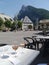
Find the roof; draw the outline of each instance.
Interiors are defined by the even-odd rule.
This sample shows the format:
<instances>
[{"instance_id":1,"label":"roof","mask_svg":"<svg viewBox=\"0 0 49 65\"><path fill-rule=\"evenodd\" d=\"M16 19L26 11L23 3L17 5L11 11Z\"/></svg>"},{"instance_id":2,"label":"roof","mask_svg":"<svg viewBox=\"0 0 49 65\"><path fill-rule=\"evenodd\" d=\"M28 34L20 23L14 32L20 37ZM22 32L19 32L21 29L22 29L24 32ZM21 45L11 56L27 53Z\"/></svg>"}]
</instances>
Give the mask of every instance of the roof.
<instances>
[{"instance_id":1,"label":"roof","mask_svg":"<svg viewBox=\"0 0 49 65\"><path fill-rule=\"evenodd\" d=\"M29 18L28 16L25 16L23 20L23 23L28 24L33 24L33 23Z\"/></svg>"},{"instance_id":2,"label":"roof","mask_svg":"<svg viewBox=\"0 0 49 65\"><path fill-rule=\"evenodd\" d=\"M43 19L45 20L40 20L40 24L41 23L45 24L43 23L49 23L49 19Z\"/></svg>"},{"instance_id":3,"label":"roof","mask_svg":"<svg viewBox=\"0 0 49 65\"><path fill-rule=\"evenodd\" d=\"M13 19L9 16L2 13L0 13L0 18L2 18L5 22L5 19L11 20L10 19L13 21Z\"/></svg>"}]
</instances>

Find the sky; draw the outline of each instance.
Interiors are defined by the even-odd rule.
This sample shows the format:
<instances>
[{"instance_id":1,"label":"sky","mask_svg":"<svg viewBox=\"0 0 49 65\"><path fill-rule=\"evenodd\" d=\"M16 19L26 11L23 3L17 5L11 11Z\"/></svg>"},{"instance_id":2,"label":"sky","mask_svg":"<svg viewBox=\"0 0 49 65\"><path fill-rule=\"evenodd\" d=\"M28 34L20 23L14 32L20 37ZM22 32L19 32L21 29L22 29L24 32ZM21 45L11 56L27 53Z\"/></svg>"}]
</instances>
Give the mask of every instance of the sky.
<instances>
[{"instance_id":1,"label":"sky","mask_svg":"<svg viewBox=\"0 0 49 65\"><path fill-rule=\"evenodd\" d=\"M49 10L49 0L0 0L0 13L3 13L12 17L13 17L18 14L22 6L23 5L27 6L30 5L37 8L43 8Z\"/></svg>"}]
</instances>

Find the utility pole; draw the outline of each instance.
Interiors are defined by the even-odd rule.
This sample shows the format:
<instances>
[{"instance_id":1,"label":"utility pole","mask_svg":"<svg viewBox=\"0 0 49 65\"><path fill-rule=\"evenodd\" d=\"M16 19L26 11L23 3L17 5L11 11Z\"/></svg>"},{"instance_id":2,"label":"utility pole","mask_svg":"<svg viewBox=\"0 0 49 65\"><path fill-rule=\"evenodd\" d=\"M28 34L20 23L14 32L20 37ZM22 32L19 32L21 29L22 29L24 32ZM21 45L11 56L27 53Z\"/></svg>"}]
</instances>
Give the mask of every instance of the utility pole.
<instances>
[{"instance_id":1,"label":"utility pole","mask_svg":"<svg viewBox=\"0 0 49 65\"><path fill-rule=\"evenodd\" d=\"M38 29L38 18L36 18L36 24L35 27L37 31Z\"/></svg>"}]
</instances>

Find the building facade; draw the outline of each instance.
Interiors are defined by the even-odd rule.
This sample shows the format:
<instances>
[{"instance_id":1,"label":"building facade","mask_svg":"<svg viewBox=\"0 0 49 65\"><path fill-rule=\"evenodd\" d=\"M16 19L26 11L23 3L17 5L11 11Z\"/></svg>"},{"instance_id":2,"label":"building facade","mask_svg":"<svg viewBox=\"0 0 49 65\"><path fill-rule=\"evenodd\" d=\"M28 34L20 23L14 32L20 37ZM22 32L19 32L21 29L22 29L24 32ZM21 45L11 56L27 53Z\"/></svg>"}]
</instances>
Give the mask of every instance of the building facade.
<instances>
[{"instance_id":1,"label":"building facade","mask_svg":"<svg viewBox=\"0 0 49 65\"><path fill-rule=\"evenodd\" d=\"M42 31L43 28L49 29L49 19L43 19L45 20L40 20L39 23L39 27Z\"/></svg>"},{"instance_id":2,"label":"building facade","mask_svg":"<svg viewBox=\"0 0 49 65\"><path fill-rule=\"evenodd\" d=\"M25 16L23 20L22 18L22 30L30 30L28 27L29 25L32 26L31 30L33 30L33 22L28 18L30 17Z\"/></svg>"},{"instance_id":3,"label":"building facade","mask_svg":"<svg viewBox=\"0 0 49 65\"><path fill-rule=\"evenodd\" d=\"M13 22L14 21L12 17L9 16L2 13L0 14L0 18L4 19L2 20L4 21L8 20L11 21L12 24Z\"/></svg>"}]
</instances>

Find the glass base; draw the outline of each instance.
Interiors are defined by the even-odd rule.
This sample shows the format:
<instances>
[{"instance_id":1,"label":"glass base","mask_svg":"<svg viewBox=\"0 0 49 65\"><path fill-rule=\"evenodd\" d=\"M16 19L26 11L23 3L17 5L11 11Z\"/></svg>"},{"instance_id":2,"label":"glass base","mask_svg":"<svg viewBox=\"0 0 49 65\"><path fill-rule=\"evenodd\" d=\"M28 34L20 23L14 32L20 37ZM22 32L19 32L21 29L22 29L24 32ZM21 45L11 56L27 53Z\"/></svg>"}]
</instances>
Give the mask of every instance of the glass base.
<instances>
[{"instance_id":1,"label":"glass base","mask_svg":"<svg viewBox=\"0 0 49 65\"><path fill-rule=\"evenodd\" d=\"M9 56L8 55L4 55L0 58L5 59L9 58Z\"/></svg>"}]
</instances>

